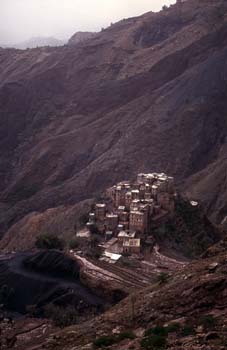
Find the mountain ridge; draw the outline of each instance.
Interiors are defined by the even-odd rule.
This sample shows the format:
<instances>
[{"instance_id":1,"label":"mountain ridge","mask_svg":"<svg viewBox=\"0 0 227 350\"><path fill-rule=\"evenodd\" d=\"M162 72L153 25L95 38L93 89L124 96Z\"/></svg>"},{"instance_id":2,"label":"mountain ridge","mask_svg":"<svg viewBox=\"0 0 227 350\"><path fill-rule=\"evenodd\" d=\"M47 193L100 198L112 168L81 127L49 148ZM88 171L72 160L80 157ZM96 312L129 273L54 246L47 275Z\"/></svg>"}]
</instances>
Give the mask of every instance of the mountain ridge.
<instances>
[{"instance_id":1,"label":"mountain ridge","mask_svg":"<svg viewBox=\"0 0 227 350\"><path fill-rule=\"evenodd\" d=\"M53 212L63 205L66 211L76 210L77 203L95 196L107 187L118 181L133 177L140 171L166 172L175 177L180 186L186 181L185 189L192 199L195 195L190 177L202 171L215 161L225 146L226 134L226 121L222 114L226 107L225 59L226 55L226 16L227 10L223 1L199 3L194 0L188 0L180 6L176 5L159 13L150 13L117 23L75 47L43 48L24 51L0 49L0 96L1 124L0 128L1 146L0 200L1 204L0 231L3 237L13 226L23 232L22 220L36 212L45 218L45 212L52 208ZM202 198L212 218L218 222L224 218L225 204L221 205L223 214L219 215L221 208L217 198L207 196L206 190L197 186L198 199ZM216 12L224 7L226 15L217 21ZM66 219L62 219L62 231L67 227Z\"/></svg>"},{"instance_id":2,"label":"mountain ridge","mask_svg":"<svg viewBox=\"0 0 227 350\"><path fill-rule=\"evenodd\" d=\"M40 37L36 36L38 37L33 37L25 41L13 44L6 44L2 47L5 48L13 48L21 50L31 49L34 48L47 46L54 47L61 46L65 44L66 42L65 40L61 40L54 37Z\"/></svg>"}]
</instances>

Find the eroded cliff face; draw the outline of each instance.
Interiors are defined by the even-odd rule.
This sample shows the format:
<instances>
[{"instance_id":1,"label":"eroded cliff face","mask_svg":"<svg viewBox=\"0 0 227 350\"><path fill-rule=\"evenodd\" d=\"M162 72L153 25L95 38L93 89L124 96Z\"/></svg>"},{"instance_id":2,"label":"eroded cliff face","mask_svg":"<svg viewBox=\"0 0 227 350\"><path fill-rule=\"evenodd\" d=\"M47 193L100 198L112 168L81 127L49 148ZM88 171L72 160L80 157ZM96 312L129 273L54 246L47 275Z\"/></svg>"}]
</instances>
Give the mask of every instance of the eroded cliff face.
<instances>
[{"instance_id":1,"label":"eroded cliff face","mask_svg":"<svg viewBox=\"0 0 227 350\"><path fill-rule=\"evenodd\" d=\"M0 233L7 236L12 230L22 237L27 230L29 220L36 221L38 216L41 221L49 220L49 209L58 212L64 207L65 216L70 215L78 203L93 196L119 180L133 177L140 171L163 171L175 176L179 183L193 175L201 173L201 181L189 182L187 189L191 195L198 194L198 198L204 198L209 214L214 213L213 218L219 220L225 211L225 201L218 199L219 188L225 199L226 190L221 176L210 182L210 189L205 186L203 171L211 167L221 174L222 152L226 144L226 60L227 46L226 3L220 0L200 2L189 0L178 6L174 6L158 14L148 13L140 17L122 21L74 47L46 48L25 51L0 49L0 196ZM62 231L72 231L74 223L68 229L66 221L62 220Z\"/></svg>"}]
</instances>

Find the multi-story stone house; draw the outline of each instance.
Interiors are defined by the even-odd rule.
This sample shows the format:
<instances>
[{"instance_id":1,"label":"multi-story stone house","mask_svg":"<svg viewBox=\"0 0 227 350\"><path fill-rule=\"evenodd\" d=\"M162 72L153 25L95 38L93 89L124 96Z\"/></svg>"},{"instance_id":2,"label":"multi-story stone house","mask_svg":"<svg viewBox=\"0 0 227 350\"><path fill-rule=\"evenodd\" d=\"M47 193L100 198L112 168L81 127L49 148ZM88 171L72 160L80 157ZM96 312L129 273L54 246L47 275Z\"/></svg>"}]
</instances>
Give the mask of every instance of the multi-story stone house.
<instances>
[{"instance_id":1,"label":"multi-story stone house","mask_svg":"<svg viewBox=\"0 0 227 350\"><path fill-rule=\"evenodd\" d=\"M103 221L105 220L106 212L106 204L96 204L95 209L95 217L97 221Z\"/></svg>"},{"instance_id":2,"label":"multi-story stone house","mask_svg":"<svg viewBox=\"0 0 227 350\"><path fill-rule=\"evenodd\" d=\"M141 250L141 240L139 239L128 239L130 240L125 240L123 243L123 253L135 254L139 254Z\"/></svg>"}]
</instances>

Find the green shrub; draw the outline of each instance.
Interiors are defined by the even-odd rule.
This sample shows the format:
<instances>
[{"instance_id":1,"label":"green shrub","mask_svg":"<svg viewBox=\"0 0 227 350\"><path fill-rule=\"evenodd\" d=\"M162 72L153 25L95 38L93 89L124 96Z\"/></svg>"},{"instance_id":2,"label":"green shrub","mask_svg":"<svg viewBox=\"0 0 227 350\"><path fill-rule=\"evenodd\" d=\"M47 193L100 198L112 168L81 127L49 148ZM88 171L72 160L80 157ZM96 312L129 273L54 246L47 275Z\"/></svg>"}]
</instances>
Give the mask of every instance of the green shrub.
<instances>
[{"instance_id":1,"label":"green shrub","mask_svg":"<svg viewBox=\"0 0 227 350\"><path fill-rule=\"evenodd\" d=\"M44 312L44 313L47 318L51 318L54 322L56 326L62 328L67 327L71 325L76 324L77 320L77 313L75 308L71 306L66 307L62 307L52 304L50 304L45 307Z\"/></svg>"},{"instance_id":2,"label":"green shrub","mask_svg":"<svg viewBox=\"0 0 227 350\"><path fill-rule=\"evenodd\" d=\"M74 238L71 239L69 243L70 250L71 249L77 249L80 245L79 239L74 237Z\"/></svg>"},{"instance_id":3,"label":"green shrub","mask_svg":"<svg viewBox=\"0 0 227 350\"><path fill-rule=\"evenodd\" d=\"M141 347L142 349L151 350L160 350L165 349L167 345L167 341L166 336L158 335L153 334L152 336L146 337L141 340Z\"/></svg>"},{"instance_id":4,"label":"green shrub","mask_svg":"<svg viewBox=\"0 0 227 350\"><path fill-rule=\"evenodd\" d=\"M182 330L182 336L186 336L184 337L188 336L196 334L195 333L195 328L194 330L193 326L189 325L185 325Z\"/></svg>"},{"instance_id":5,"label":"green shrub","mask_svg":"<svg viewBox=\"0 0 227 350\"><path fill-rule=\"evenodd\" d=\"M41 235L37 237L35 244L36 247L40 249L54 249L63 250L65 245L65 244L64 240L54 235L50 234L41 234Z\"/></svg>"},{"instance_id":6,"label":"green shrub","mask_svg":"<svg viewBox=\"0 0 227 350\"><path fill-rule=\"evenodd\" d=\"M157 282L161 284L163 284L167 283L169 278L169 274L167 273L161 272L157 277Z\"/></svg>"},{"instance_id":7,"label":"green shrub","mask_svg":"<svg viewBox=\"0 0 227 350\"><path fill-rule=\"evenodd\" d=\"M87 213L85 213L80 216L78 222L79 220L79 222L82 226L86 225L86 224L89 220L89 214Z\"/></svg>"},{"instance_id":8,"label":"green shrub","mask_svg":"<svg viewBox=\"0 0 227 350\"><path fill-rule=\"evenodd\" d=\"M173 323L171 324L166 327L167 334L168 333L174 333L179 331L181 326L180 325L179 323Z\"/></svg>"},{"instance_id":9,"label":"green shrub","mask_svg":"<svg viewBox=\"0 0 227 350\"><path fill-rule=\"evenodd\" d=\"M93 224L95 225L92 225L89 229L91 234L94 235L99 235L100 233L98 228L97 225Z\"/></svg>"},{"instance_id":10,"label":"green shrub","mask_svg":"<svg viewBox=\"0 0 227 350\"><path fill-rule=\"evenodd\" d=\"M161 326L156 326L156 327L146 330L144 337L141 342L141 347L142 349L151 350L161 350L166 348L167 344L167 339L168 333L166 328Z\"/></svg>"},{"instance_id":11,"label":"green shrub","mask_svg":"<svg viewBox=\"0 0 227 350\"><path fill-rule=\"evenodd\" d=\"M116 342L116 338L113 336L103 336L99 338L98 338L93 342L95 343L93 343L96 348L103 348L103 347L112 345Z\"/></svg>"},{"instance_id":12,"label":"green shrub","mask_svg":"<svg viewBox=\"0 0 227 350\"><path fill-rule=\"evenodd\" d=\"M167 332L166 328L161 326L156 326L153 328L151 328L147 330L146 329L145 336L159 335L162 336L167 336L168 333Z\"/></svg>"},{"instance_id":13,"label":"green shrub","mask_svg":"<svg viewBox=\"0 0 227 350\"><path fill-rule=\"evenodd\" d=\"M206 329L204 330L209 330L214 328L216 323L214 317L211 315L206 315L202 316L199 320L199 324L203 326Z\"/></svg>"},{"instance_id":14,"label":"green shrub","mask_svg":"<svg viewBox=\"0 0 227 350\"><path fill-rule=\"evenodd\" d=\"M118 341L121 341L125 339L135 339L135 334L131 331L125 331L121 333L117 336Z\"/></svg>"},{"instance_id":15,"label":"green shrub","mask_svg":"<svg viewBox=\"0 0 227 350\"><path fill-rule=\"evenodd\" d=\"M93 344L95 348L102 348L108 346L112 346L110 345L116 344L126 339L135 339L135 336L133 332L131 331L124 331L117 335L111 335L103 336L95 340Z\"/></svg>"}]
</instances>

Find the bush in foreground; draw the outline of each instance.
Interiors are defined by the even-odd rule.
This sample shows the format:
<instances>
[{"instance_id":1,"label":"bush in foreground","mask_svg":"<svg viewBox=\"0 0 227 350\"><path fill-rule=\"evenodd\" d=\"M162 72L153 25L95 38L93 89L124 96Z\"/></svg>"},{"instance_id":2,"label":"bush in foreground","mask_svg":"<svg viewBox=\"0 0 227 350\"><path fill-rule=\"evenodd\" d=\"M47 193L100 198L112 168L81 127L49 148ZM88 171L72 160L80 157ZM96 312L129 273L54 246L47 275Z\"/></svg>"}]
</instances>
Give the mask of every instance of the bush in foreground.
<instances>
[{"instance_id":1,"label":"bush in foreground","mask_svg":"<svg viewBox=\"0 0 227 350\"><path fill-rule=\"evenodd\" d=\"M165 327L160 326L156 326L154 327L149 329L145 331L144 337L141 341L141 348L147 350L162 350L166 348L167 346L168 329Z\"/></svg>"},{"instance_id":2,"label":"bush in foreground","mask_svg":"<svg viewBox=\"0 0 227 350\"><path fill-rule=\"evenodd\" d=\"M167 345L167 341L166 336L156 335L154 333L154 335L147 337L143 338L141 342L141 347L142 349L151 350L161 350L165 349Z\"/></svg>"},{"instance_id":3,"label":"bush in foreground","mask_svg":"<svg viewBox=\"0 0 227 350\"><path fill-rule=\"evenodd\" d=\"M97 338L93 343L94 347L97 348L103 348L107 346L111 346L111 345L119 343L124 340L127 339L135 339L135 336L133 332L131 331L124 331L119 334L115 335L108 335Z\"/></svg>"},{"instance_id":4,"label":"bush in foreground","mask_svg":"<svg viewBox=\"0 0 227 350\"><path fill-rule=\"evenodd\" d=\"M61 307L53 304L50 304L46 306L44 311L45 315L47 318L51 318L56 326L62 328L67 327L71 325L76 324L77 320L77 313L74 307L70 306L65 307Z\"/></svg>"}]
</instances>

